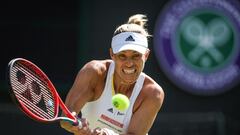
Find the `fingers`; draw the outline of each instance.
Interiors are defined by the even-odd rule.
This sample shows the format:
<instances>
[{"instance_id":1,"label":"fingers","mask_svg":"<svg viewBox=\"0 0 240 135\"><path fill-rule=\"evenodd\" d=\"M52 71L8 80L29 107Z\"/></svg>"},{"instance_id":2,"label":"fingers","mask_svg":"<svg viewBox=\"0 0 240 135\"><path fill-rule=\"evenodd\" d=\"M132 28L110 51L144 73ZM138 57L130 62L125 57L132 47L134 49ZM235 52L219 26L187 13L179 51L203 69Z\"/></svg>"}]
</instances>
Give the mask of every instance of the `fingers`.
<instances>
[{"instance_id":1,"label":"fingers","mask_svg":"<svg viewBox=\"0 0 240 135\"><path fill-rule=\"evenodd\" d=\"M88 119L83 118L81 119L82 127L83 128L78 128L78 132L82 134L87 135L89 134L90 135L92 132L89 126L89 124L87 120Z\"/></svg>"},{"instance_id":2,"label":"fingers","mask_svg":"<svg viewBox=\"0 0 240 135\"><path fill-rule=\"evenodd\" d=\"M104 135L104 132L100 129L102 128L95 128L93 131L93 135Z\"/></svg>"},{"instance_id":3,"label":"fingers","mask_svg":"<svg viewBox=\"0 0 240 135\"><path fill-rule=\"evenodd\" d=\"M80 119L79 119L81 123L82 126L78 126L78 125L75 126L69 123L70 122L62 121L60 123L62 128L63 128L69 132L74 133L74 135L92 135L92 132L89 126L89 122L86 120L88 119L82 118ZM76 117L77 119L77 114L76 112L72 112L72 115Z\"/></svg>"},{"instance_id":4,"label":"fingers","mask_svg":"<svg viewBox=\"0 0 240 135\"><path fill-rule=\"evenodd\" d=\"M77 126L73 126L73 124L71 128L70 127L70 132L74 133L74 135L92 135L92 132L90 128L89 129L89 124L87 120L88 119L83 118L81 119L80 119L82 126L81 127Z\"/></svg>"}]
</instances>

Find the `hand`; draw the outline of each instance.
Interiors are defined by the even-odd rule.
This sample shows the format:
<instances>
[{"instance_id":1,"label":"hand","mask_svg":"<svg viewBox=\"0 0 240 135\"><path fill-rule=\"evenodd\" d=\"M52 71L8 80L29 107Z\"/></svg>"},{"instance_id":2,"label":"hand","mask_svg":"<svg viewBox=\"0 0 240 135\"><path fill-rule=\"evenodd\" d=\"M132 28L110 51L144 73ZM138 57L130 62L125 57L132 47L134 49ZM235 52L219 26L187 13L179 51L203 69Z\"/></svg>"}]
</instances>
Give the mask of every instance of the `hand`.
<instances>
[{"instance_id":1,"label":"hand","mask_svg":"<svg viewBox=\"0 0 240 135\"><path fill-rule=\"evenodd\" d=\"M100 128L95 128L92 133L92 135L108 135Z\"/></svg>"},{"instance_id":2,"label":"hand","mask_svg":"<svg viewBox=\"0 0 240 135\"><path fill-rule=\"evenodd\" d=\"M87 120L84 118L81 119L82 127L83 128L81 128L77 126L72 126L71 128L71 132L75 134L73 135L93 135L93 131L89 128L89 124Z\"/></svg>"},{"instance_id":3,"label":"hand","mask_svg":"<svg viewBox=\"0 0 240 135\"><path fill-rule=\"evenodd\" d=\"M82 127L76 126L74 126L68 122L64 121L60 121L60 123L61 127L68 131L69 132L74 133L74 135L92 135L92 131L90 130L88 121L84 118L80 119L80 120L82 124ZM76 117L77 117L76 112L71 113Z\"/></svg>"}]
</instances>

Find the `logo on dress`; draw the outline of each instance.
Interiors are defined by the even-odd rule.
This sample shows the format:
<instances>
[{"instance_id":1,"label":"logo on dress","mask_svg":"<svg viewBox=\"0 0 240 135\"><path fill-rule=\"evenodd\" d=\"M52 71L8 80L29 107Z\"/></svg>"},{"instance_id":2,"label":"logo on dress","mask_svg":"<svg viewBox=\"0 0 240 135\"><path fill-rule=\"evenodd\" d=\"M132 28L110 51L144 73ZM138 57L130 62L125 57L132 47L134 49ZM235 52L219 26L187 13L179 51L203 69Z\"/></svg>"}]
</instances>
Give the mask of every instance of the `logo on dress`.
<instances>
[{"instance_id":1,"label":"logo on dress","mask_svg":"<svg viewBox=\"0 0 240 135\"><path fill-rule=\"evenodd\" d=\"M103 114L99 117L102 119L118 127L123 128L123 123L121 123Z\"/></svg>"},{"instance_id":2,"label":"logo on dress","mask_svg":"<svg viewBox=\"0 0 240 135\"><path fill-rule=\"evenodd\" d=\"M118 111L112 108L108 108L110 109L107 109L107 111L115 115L125 115L125 113Z\"/></svg>"}]
</instances>

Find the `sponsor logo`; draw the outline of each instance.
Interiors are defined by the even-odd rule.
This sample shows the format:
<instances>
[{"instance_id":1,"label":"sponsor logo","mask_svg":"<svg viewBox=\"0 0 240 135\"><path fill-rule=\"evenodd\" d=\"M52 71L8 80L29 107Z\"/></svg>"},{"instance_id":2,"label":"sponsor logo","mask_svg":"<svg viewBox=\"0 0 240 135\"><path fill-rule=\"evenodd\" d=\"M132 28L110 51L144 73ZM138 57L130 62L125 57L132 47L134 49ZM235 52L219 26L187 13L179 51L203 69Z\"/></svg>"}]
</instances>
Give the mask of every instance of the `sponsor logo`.
<instances>
[{"instance_id":1,"label":"sponsor logo","mask_svg":"<svg viewBox=\"0 0 240 135\"><path fill-rule=\"evenodd\" d=\"M118 127L123 128L123 124L107 116L103 114L99 117L102 119Z\"/></svg>"},{"instance_id":2,"label":"sponsor logo","mask_svg":"<svg viewBox=\"0 0 240 135\"><path fill-rule=\"evenodd\" d=\"M106 110L110 112L113 113L113 108L109 108L110 109Z\"/></svg>"},{"instance_id":3,"label":"sponsor logo","mask_svg":"<svg viewBox=\"0 0 240 135\"><path fill-rule=\"evenodd\" d=\"M121 112L114 110L116 109L110 108L108 109L107 110L107 111L115 115L121 115L119 116L124 115L126 114Z\"/></svg>"},{"instance_id":4,"label":"sponsor logo","mask_svg":"<svg viewBox=\"0 0 240 135\"><path fill-rule=\"evenodd\" d=\"M105 125L112 129L118 133L122 133L123 132L122 129L119 129L113 126L102 120L98 119L97 121L104 125Z\"/></svg>"},{"instance_id":5,"label":"sponsor logo","mask_svg":"<svg viewBox=\"0 0 240 135\"><path fill-rule=\"evenodd\" d=\"M124 40L126 41L135 41L135 40L131 35Z\"/></svg>"},{"instance_id":6,"label":"sponsor logo","mask_svg":"<svg viewBox=\"0 0 240 135\"><path fill-rule=\"evenodd\" d=\"M154 49L158 63L166 75L172 82L185 91L200 95L214 95L219 94L231 89L239 83L240 77L240 43L239 39L240 29L240 20L239 5L238 1L232 0L229 1L225 0L180 0L169 3L157 20L154 35Z\"/></svg>"}]
</instances>

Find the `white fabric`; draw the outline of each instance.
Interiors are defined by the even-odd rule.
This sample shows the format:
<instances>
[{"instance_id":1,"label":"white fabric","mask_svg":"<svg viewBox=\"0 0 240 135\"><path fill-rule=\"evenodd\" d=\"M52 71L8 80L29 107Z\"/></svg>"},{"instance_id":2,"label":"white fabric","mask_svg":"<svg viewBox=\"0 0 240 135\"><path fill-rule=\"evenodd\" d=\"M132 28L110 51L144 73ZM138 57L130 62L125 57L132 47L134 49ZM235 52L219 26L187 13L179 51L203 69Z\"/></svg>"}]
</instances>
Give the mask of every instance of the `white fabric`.
<instances>
[{"instance_id":1,"label":"white fabric","mask_svg":"<svg viewBox=\"0 0 240 135\"><path fill-rule=\"evenodd\" d=\"M130 102L129 108L126 111L122 112L119 111L114 108L111 101L112 97L112 79L115 65L113 61L109 67L107 76L104 90L101 96L95 101L87 103L82 109L82 117L87 119L88 120L90 125L89 125L91 129L94 129L98 127L103 128L107 128L114 131L116 133L121 134L126 133L130 120L132 116L133 108L134 103L142 88L145 77L142 72L140 75L133 89L133 91L131 97L129 98Z\"/></svg>"},{"instance_id":2,"label":"white fabric","mask_svg":"<svg viewBox=\"0 0 240 135\"><path fill-rule=\"evenodd\" d=\"M107 129L109 128L104 128L101 130L105 131L103 132L107 134L105 135L120 135L114 132L114 131Z\"/></svg>"},{"instance_id":3,"label":"white fabric","mask_svg":"<svg viewBox=\"0 0 240 135\"><path fill-rule=\"evenodd\" d=\"M114 54L118 53L118 52L126 50L133 50L143 54L145 54L145 53L148 48L148 43L147 38L143 35L139 33L133 32L124 32L119 34L118 34L113 37L112 40L111 46Z\"/></svg>"}]
</instances>

